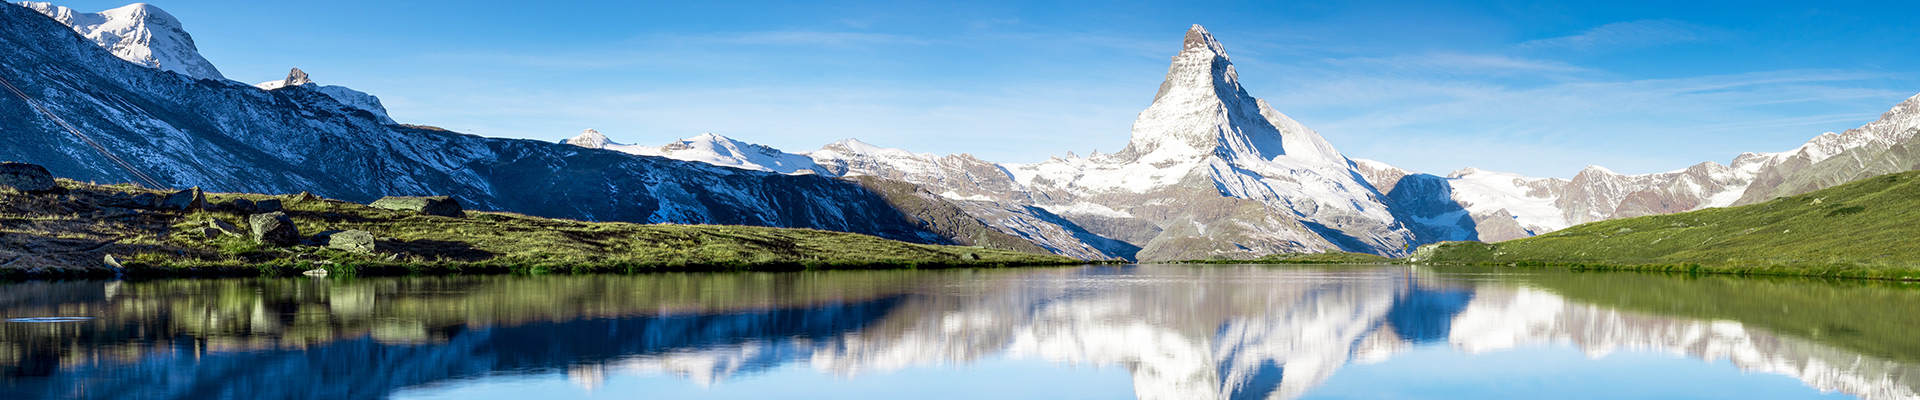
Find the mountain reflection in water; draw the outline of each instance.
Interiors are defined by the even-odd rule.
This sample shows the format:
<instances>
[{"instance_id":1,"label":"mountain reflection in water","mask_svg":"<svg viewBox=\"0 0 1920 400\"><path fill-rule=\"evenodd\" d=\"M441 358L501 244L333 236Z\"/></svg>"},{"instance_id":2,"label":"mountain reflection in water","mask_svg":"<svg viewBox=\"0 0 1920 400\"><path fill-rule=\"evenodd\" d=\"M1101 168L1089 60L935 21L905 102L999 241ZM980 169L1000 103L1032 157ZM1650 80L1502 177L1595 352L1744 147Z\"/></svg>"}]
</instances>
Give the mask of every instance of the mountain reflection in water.
<instances>
[{"instance_id":1,"label":"mountain reflection in water","mask_svg":"<svg viewBox=\"0 0 1920 400\"><path fill-rule=\"evenodd\" d=\"M407 389L517 376L565 375L579 385L596 385L611 376L666 374L710 386L796 364L856 382L863 373L969 363L993 357L1035 358L1059 364L1120 366L1132 375L1133 393L1141 399L1291 399L1307 395L1351 362L1383 362L1415 347L1446 346L1463 353L1484 353L1532 345L1573 346L1595 357L1620 351L1680 354L1703 360L1725 360L1745 371L1794 377L1812 388L1874 399L1918 398L1920 341L1905 329L1919 326L1920 292L1899 285L1659 276L1391 266L1300 268L1241 266L1128 266L1020 270L890 271L592 276L179 280L140 282L32 282L0 286L0 318L93 317L72 322L0 323L0 398L385 398Z\"/></svg>"}]
</instances>

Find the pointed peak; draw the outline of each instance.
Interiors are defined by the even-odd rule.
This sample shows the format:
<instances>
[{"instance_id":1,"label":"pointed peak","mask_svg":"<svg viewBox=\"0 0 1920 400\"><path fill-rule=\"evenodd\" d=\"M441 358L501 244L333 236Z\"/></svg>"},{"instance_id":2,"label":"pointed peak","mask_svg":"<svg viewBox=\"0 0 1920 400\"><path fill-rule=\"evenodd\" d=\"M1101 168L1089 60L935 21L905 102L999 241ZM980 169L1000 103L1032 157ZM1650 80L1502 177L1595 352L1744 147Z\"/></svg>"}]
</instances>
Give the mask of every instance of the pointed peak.
<instances>
[{"instance_id":1,"label":"pointed peak","mask_svg":"<svg viewBox=\"0 0 1920 400\"><path fill-rule=\"evenodd\" d=\"M1597 165L1588 165L1579 173L1584 174L1590 172L1607 174L1610 175L1619 175L1619 174L1607 168Z\"/></svg>"},{"instance_id":2,"label":"pointed peak","mask_svg":"<svg viewBox=\"0 0 1920 400\"><path fill-rule=\"evenodd\" d=\"M567 139L562 143L588 148L604 148L615 143L611 142L609 138L594 129L587 129L582 133L572 138Z\"/></svg>"},{"instance_id":3,"label":"pointed peak","mask_svg":"<svg viewBox=\"0 0 1920 400\"><path fill-rule=\"evenodd\" d=\"M296 67L291 69L287 77L281 80L262 82L253 86L270 91L288 87L303 86L308 85L313 83L310 79L307 73Z\"/></svg>"},{"instance_id":4,"label":"pointed peak","mask_svg":"<svg viewBox=\"0 0 1920 400\"><path fill-rule=\"evenodd\" d=\"M1194 23L1186 34L1183 43L1183 52L1204 49L1208 50L1223 58L1228 58L1223 46L1202 26Z\"/></svg>"},{"instance_id":5,"label":"pointed peak","mask_svg":"<svg viewBox=\"0 0 1920 400\"><path fill-rule=\"evenodd\" d=\"M312 82L309 77L308 74L296 67L291 69L288 75L283 82L283 86L301 86Z\"/></svg>"}]
</instances>

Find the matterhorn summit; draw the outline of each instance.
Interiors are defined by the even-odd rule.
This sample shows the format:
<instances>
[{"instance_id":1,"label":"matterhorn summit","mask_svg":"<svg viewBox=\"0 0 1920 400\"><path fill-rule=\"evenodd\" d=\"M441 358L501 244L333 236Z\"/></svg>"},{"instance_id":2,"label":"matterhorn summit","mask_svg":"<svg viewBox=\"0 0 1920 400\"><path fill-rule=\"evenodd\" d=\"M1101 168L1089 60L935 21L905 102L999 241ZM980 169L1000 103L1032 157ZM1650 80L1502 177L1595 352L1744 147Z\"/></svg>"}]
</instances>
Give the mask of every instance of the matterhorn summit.
<instances>
[{"instance_id":1,"label":"matterhorn summit","mask_svg":"<svg viewBox=\"0 0 1920 400\"><path fill-rule=\"evenodd\" d=\"M144 3L137 3L96 13L81 13L67 7L57 6L50 3L21 1L18 5L34 10L66 25L86 38L107 49L118 58L144 66L178 73L200 79L225 80L224 76L208 61L200 55L192 38L177 19L158 7Z\"/></svg>"},{"instance_id":2,"label":"matterhorn summit","mask_svg":"<svg viewBox=\"0 0 1920 400\"><path fill-rule=\"evenodd\" d=\"M1346 159L1316 133L1274 110L1263 101L1253 97L1240 85L1237 72L1223 46L1200 25L1194 25L1186 34L1181 52L1173 58L1167 74L1151 106L1136 118L1129 146L1115 156L1131 161L1158 162L1168 160L1189 159L1217 154L1227 157L1268 160L1284 155L1301 162L1344 164Z\"/></svg>"}]
</instances>

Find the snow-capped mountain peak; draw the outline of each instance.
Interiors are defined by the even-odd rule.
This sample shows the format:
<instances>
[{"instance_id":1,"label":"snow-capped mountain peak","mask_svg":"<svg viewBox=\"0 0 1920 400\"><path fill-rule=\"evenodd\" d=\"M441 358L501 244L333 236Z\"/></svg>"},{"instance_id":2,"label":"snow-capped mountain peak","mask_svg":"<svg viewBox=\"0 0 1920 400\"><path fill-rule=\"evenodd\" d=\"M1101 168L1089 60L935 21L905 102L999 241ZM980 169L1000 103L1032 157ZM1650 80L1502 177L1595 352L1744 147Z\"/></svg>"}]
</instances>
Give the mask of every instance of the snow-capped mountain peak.
<instances>
[{"instance_id":1,"label":"snow-capped mountain peak","mask_svg":"<svg viewBox=\"0 0 1920 400\"><path fill-rule=\"evenodd\" d=\"M45 2L22 1L16 4L36 11L70 27L84 37L109 50L118 58L143 66L174 72L201 79L225 80L224 76L209 62L199 54L193 40L176 18L158 7L144 3L137 3L96 13L84 13Z\"/></svg>"},{"instance_id":2,"label":"snow-capped mountain peak","mask_svg":"<svg viewBox=\"0 0 1920 400\"><path fill-rule=\"evenodd\" d=\"M566 140L562 143L588 148L604 149L639 155L663 157L686 161L693 161L734 168L790 174L805 174L817 172L812 159L804 155L789 153L767 146L743 142L713 133L706 133L660 146L630 145L613 142L608 137L593 129L587 129L581 134Z\"/></svg>"},{"instance_id":3,"label":"snow-capped mountain peak","mask_svg":"<svg viewBox=\"0 0 1920 400\"><path fill-rule=\"evenodd\" d=\"M258 88L271 91L291 87L302 87L314 90L330 97L342 104L374 114L381 123L388 124L397 124L389 116L384 106L376 96L363 92L342 86L326 85L321 85L312 81L307 73L296 67L291 69L287 77L280 80L264 82L254 85Z\"/></svg>"},{"instance_id":4,"label":"snow-capped mountain peak","mask_svg":"<svg viewBox=\"0 0 1920 400\"><path fill-rule=\"evenodd\" d=\"M593 129L587 129L582 133L574 137L564 140L562 143L586 148L599 149L607 148L611 145L619 145L611 141L608 137Z\"/></svg>"},{"instance_id":5,"label":"snow-capped mountain peak","mask_svg":"<svg viewBox=\"0 0 1920 400\"><path fill-rule=\"evenodd\" d=\"M1270 160L1283 155L1311 164L1345 165L1347 161L1318 134L1270 107L1267 103L1251 96L1239 83L1236 70L1223 46L1203 27L1195 24L1186 34L1181 52L1174 57L1152 105L1137 117L1128 147L1115 155L1126 160L1153 163L1190 160L1215 155L1238 159Z\"/></svg>"}]
</instances>

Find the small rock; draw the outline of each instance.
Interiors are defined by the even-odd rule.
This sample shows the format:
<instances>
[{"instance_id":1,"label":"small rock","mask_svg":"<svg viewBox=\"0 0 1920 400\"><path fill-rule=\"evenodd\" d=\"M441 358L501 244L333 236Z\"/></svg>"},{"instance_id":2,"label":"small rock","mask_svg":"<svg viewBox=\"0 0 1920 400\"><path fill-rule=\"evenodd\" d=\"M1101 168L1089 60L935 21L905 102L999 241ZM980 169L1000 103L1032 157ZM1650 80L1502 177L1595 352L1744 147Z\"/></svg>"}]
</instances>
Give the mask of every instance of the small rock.
<instances>
[{"instance_id":1,"label":"small rock","mask_svg":"<svg viewBox=\"0 0 1920 400\"><path fill-rule=\"evenodd\" d=\"M117 258L110 254L104 256L103 263L106 266L115 270L124 270L125 268Z\"/></svg>"},{"instance_id":2,"label":"small rock","mask_svg":"<svg viewBox=\"0 0 1920 400\"><path fill-rule=\"evenodd\" d=\"M214 229L219 234L224 234L238 237L241 236L245 236L245 232L241 231L239 227L222 220L215 219L208 221L209 229Z\"/></svg>"},{"instance_id":3,"label":"small rock","mask_svg":"<svg viewBox=\"0 0 1920 400\"><path fill-rule=\"evenodd\" d=\"M457 200L447 196L414 197L392 196L386 196L374 202L369 206L390 210L413 211L429 215L452 217L465 217L464 210L461 204Z\"/></svg>"},{"instance_id":4,"label":"small rock","mask_svg":"<svg viewBox=\"0 0 1920 400\"><path fill-rule=\"evenodd\" d=\"M281 200L277 199L266 199L253 202L253 205L256 212L275 212L283 210L283 204Z\"/></svg>"},{"instance_id":5,"label":"small rock","mask_svg":"<svg viewBox=\"0 0 1920 400\"><path fill-rule=\"evenodd\" d=\"M295 203L303 203L305 202L319 200L320 198L308 192L303 191L293 197L292 201Z\"/></svg>"},{"instance_id":6,"label":"small rock","mask_svg":"<svg viewBox=\"0 0 1920 400\"><path fill-rule=\"evenodd\" d=\"M205 208L206 200L204 193L197 187L188 188L168 195L162 202L162 208L174 210L187 211L200 210Z\"/></svg>"},{"instance_id":7,"label":"small rock","mask_svg":"<svg viewBox=\"0 0 1920 400\"><path fill-rule=\"evenodd\" d=\"M250 215L248 220L252 230L252 237L256 242L280 246L290 246L299 242L300 236L298 229L290 218L283 212Z\"/></svg>"},{"instance_id":8,"label":"small rock","mask_svg":"<svg viewBox=\"0 0 1920 400\"><path fill-rule=\"evenodd\" d=\"M302 274L308 276L321 277L329 275L329 271L319 268L305 271Z\"/></svg>"},{"instance_id":9,"label":"small rock","mask_svg":"<svg viewBox=\"0 0 1920 400\"><path fill-rule=\"evenodd\" d=\"M55 192L60 189L50 173L44 167L32 164L9 162L0 162L0 187L7 187L25 193L44 193Z\"/></svg>"},{"instance_id":10,"label":"small rock","mask_svg":"<svg viewBox=\"0 0 1920 400\"><path fill-rule=\"evenodd\" d=\"M961 255L961 259L966 260L980 260L980 258L977 254L973 253L965 253Z\"/></svg>"},{"instance_id":11,"label":"small rock","mask_svg":"<svg viewBox=\"0 0 1920 400\"><path fill-rule=\"evenodd\" d=\"M337 232L327 236L327 246L331 248L362 253L372 253L377 251L378 243L374 235L367 231L357 230L348 230Z\"/></svg>"}]
</instances>

